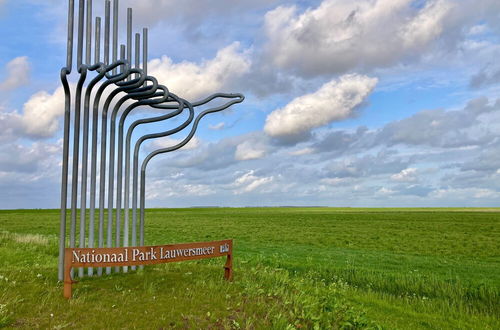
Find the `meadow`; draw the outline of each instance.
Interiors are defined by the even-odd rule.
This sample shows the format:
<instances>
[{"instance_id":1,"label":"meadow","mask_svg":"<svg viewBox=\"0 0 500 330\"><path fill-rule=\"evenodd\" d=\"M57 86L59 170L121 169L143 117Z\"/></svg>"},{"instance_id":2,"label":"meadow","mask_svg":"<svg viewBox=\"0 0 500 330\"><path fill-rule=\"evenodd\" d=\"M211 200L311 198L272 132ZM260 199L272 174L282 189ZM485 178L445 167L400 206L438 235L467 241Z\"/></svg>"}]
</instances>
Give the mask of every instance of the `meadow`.
<instances>
[{"instance_id":1,"label":"meadow","mask_svg":"<svg viewBox=\"0 0 500 330\"><path fill-rule=\"evenodd\" d=\"M297 329L500 329L500 208L480 209L473 208L429 209L288 208L194 208L190 209L149 209L146 213L146 244L150 245L234 238L234 282L222 280L224 258L151 266L133 273L81 279L74 287L73 300L66 301L62 296L62 284L57 282L57 254L58 210L0 210L0 327L17 328L131 328Z\"/></svg>"}]
</instances>

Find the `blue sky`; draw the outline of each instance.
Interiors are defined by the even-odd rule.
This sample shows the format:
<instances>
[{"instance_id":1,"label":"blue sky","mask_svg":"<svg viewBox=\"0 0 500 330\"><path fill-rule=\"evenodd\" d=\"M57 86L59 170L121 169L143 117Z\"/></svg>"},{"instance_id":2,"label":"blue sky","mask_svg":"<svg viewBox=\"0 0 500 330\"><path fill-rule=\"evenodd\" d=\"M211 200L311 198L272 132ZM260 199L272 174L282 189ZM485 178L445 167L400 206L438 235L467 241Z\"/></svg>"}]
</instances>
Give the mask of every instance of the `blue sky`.
<instances>
[{"instance_id":1,"label":"blue sky","mask_svg":"<svg viewBox=\"0 0 500 330\"><path fill-rule=\"evenodd\" d=\"M497 206L500 198L500 3L496 0L359 0L288 1L268 0L216 1L120 0L122 21L128 6L134 8L134 31L149 27L150 73L176 94L193 101L215 92L242 92L247 100L229 110L205 118L194 141L180 151L154 159L148 171L147 203L148 207L298 205L390 207L407 206ZM3 38L0 47L0 208L58 208L59 196L63 102L58 73L65 63L66 1L0 0L0 30ZM179 134L169 139L155 141L144 147L143 154L157 147L170 145L184 136ZM94 15L102 15L104 1L94 0Z\"/></svg>"}]
</instances>

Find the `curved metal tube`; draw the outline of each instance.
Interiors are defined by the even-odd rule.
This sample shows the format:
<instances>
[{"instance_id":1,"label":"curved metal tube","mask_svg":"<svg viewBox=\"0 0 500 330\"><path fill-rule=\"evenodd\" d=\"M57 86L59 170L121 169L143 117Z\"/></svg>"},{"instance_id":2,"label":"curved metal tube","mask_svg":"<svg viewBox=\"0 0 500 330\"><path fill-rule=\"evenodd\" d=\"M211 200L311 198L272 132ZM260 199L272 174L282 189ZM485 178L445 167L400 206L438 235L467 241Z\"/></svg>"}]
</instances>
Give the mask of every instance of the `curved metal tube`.
<instances>
[{"instance_id":1,"label":"curved metal tube","mask_svg":"<svg viewBox=\"0 0 500 330\"><path fill-rule=\"evenodd\" d=\"M113 217L113 210L114 174L114 168L116 133L115 134L116 126L116 118L119 110L126 101L139 95L144 92L142 86L147 77L142 72L142 70L133 68L129 72L129 77L133 74L139 74L140 78L136 78L132 80L128 80L128 85L118 88L113 91L113 96L122 91L128 93L117 101L113 109L111 117L110 134L110 148L109 152L108 175L108 223L112 223ZM117 208L115 227L116 237L115 246L120 246L120 215L121 211L118 205L121 198L119 190L121 183L118 179L117 184ZM111 98L110 96L109 102L106 102L105 109L109 109ZM149 90L145 89L147 97L149 94ZM121 152L119 152L117 157L121 157ZM118 271L118 267L115 269Z\"/></svg>"},{"instance_id":2,"label":"curved metal tube","mask_svg":"<svg viewBox=\"0 0 500 330\"><path fill-rule=\"evenodd\" d=\"M95 208L96 175L97 145L98 107L102 93L103 93L106 87L113 83L120 84L117 80L123 77L116 77L115 79L109 80L103 84L97 93L94 101L93 124L92 140L91 183L91 198L90 205L91 205L89 233L89 247L94 247L94 230ZM106 99L106 106L108 107L114 97L120 92L136 88L138 84L142 84L143 80L142 78L127 82L127 84L113 90ZM112 70L114 66L106 66L103 74ZM101 222L100 222L99 230L100 236L100 243L101 241L103 226ZM89 267L89 276L93 276L93 269Z\"/></svg>"},{"instance_id":3,"label":"curved metal tube","mask_svg":"<svg viewBox=\"0 0 500 330\"><path fill-rule=\"evenodd\" d=\"M126 205L128 208L128 203L130 183L130 149L131 139L133 131L138 125L166 120L178 115L182 112L185 107L185 101L179 98L174 94L170 93L171 99L178 102L177 110L167 114L155 117L138 120L132 123L128 128L126 140L126 160L125 167L126 171L125 178L125 191ZM136 213L137 205L137 179L136 172L138 160L138 151L134 151L134 162L132 198L132 246L136 245L137 233L136 235L137 221ZM167 109L175 109L173 106ZM190 105L189 109L193 109ZM167 134L162 136L169 135L167 131ZM150 105L154 107L154 104ZM138 148L136 143L136 149ZM139 147L140 145L142 142L139 143Z\"/></svg>"},{"instance_id":4,"label":"curved metal tube","mask_svg":"<svg viewBox=\"0 0 500 330\"><path fill-rule=\"evenodd\" d=\"M84 103L83 132L82 137L83 141L82 152L82 167L81 182L80 205L80 240L79 244L80 248L84 248L85 246L86 213L87 183L88 148L89 118L90 97L93 88L105 75L105 65L101 63L88 67L88 71L93 71L98 70L99 74L95 78L91 80L86 89ZM79 268L79 276L83 277L84 268Z\"/></svg>"},{"instance_id":5,"label":"curved metal tube","mask_svg":"<svg viewBox=\"0 0 500 330\"><path fill-rule=\"evenodd\" d=\"M91 164L90 202L89 217L90 226L89 227L89 247L94 247L94 234L95 212L96 190L97 162L97 146L98 124L98 109L102 95L107 87L114 83L117 83L126 76L122 74L107 80L100 86L95 96L93 101L92 134ZM103 220L100 216L99 222L98 241L98 246L102 248L103 242ZM125 64L120 61L106 67L106 73L118 66ZM92 269L89 269L89 275L93 274ZM98 269L98 275L101 275L102 270Z\"/></svg>"},{"instance_id":6,"label":"curved metal tube","mask_svg":"<svg viewBox=\"0 0 500 330\"><path fill-rule=\"evenodd\" d=\"M146 179L145 174L147 165L152 158L159 154L166 153L180 149L190 141L196 132L199 122L205 115L223 110L235 104L240 103L244 100L244 96L241 94L230 94L218 93L219 97L228 98L239 98L236 100L230 101L220 106L202 111L195 119L190 132L186 138L175 146L164 148L151 152L143 161L141 168L140 198L140 244L144 246L144 221L145 199L145 181ZM201 105L210 101L216 98L215 94L196 103ZM192 121L192 113L191 111L192 107L190 107L190 120L188 124ZM155 133L154 134L146 135L147 137L151 136L156 137ZM175 131L175 130L164 132L165 133ZM179 131L186 127L187 125L180 129ZM189 104L186 100L185 104ZM134 189L135 192L138 189ZM182 125L178 127L184 126Z\"/></svg>"},{"instance_id":7,"label":"curved metal tube","mask_svg":"<svg viewBox=\"0 0 500 330\"><path fill-rule=\"evenodd\" d=\"M141 83L148 79L153 81L153 87L157 85L156 79L149 77L144 78L141 74L141 78L128 81L125 79L133 72L140 73L140 71L136 69L130 70L128 64L126 64L123 73L119 76L126 80L118 82L115 84L123 87L128 86L129 88L118 89L113 91L107 98L102 113L101 144L100 184L99 206L100 214L100 230L102 227L103 230L104 216L105 186L106 168L106 149L107 127L107 117L111 100L121 91L127 91L130 93L130 97L135 97L144 93L141 88L133 90L134 93L127 89L138 87L138 83ZM112 170L107 177L110 183L108 187L108 215L107 238L107 247L111 247L112 243L113 203L112 190L114 185L112 179L114 175ZM103 232L100 231L100 242L103 242ZM111 272L111 268L107 267L105 272L109 274ZM109 157L114 159L114 151ZM145 89L146 91L146 95L149 95L147 91L150 89ZM126 101L127 97L122 101ZM114 136L114 132L110 136ZM151 93L150 94L154 93L154 89ZM99 270L100 273L103 270Z\"/></svg>"},{"instance_id":8,"label":"curved metal tube","mask_svg":"<svg viewBox=\"0 0 500 330\"><path fill-rule=\"evenodd\" d=\"M62 177L61 180L61 198L60 221L59 244L58 279L61 282L64 278L64 255L66 244L66 232L67 200L68 178L69 145L70 125L71 92L67 78L71 71L71 59L71 55L68 55L68 62L70 66L62 69L60 75L61 81L63 85L65 96L64 128L63 145Z\"/></svg>"},{"instance_id":9,"label":"curved metal tube","mask_svg":"<svg viewBox=\"0 0 500 330\"><path fill-rule=\"evenodd\" d=\"M107 120L109 105L108 107L104 107L101 116L101 129L100 133L101 144L100 149L101 153L100 158L100 171L99 194L99 240L99 247L103 242L103 231L101 231L101 227L103 230L104 220L104 209L105 195L106 173L106 159L107 137ZM125 80L129 73L128 65L125 65L121 73L116 75L120 77L115 79ZM107 247L111 247L111 223L108 223ZM111 98L109 95L106 100L106 103L110 102ZM105 272L110 273L110 269L111 268L107 267ZM117 65L116 67L112 69L116 69ZM126 63L125 61L122 62Z\"/></svg>"},{"instance_id":10,"label":"curved metal tube","mask_svg":"<svg viewBox=\"0 0 500 330\"><path fill-rule=\"evenodd\" d=\"M117 187L117 195L121 197L121 190L122 174L123 162L122 158L123 152L123 145L124 123L129 113L134 109L140 106L152 104L159 102L163 102L169 95L165 93L155 93L159 86L156 79L152 77L148 77L148 80L152 81L153 85L142 89L150 91L141 95L133 96L138 101L128 106L121 116L119 123L118 148L118 171L117 180L120 184L119 190ZM128 246L128 224L129 216L128 207L129 199L127 166L126 168L125 182L124 207L125 211L124 218L124 246ZM129 151L126 147L126 159L129 159ZM160 99L152 99L152 97L157 97L160 96Z\"/></svg>"},{"instance_id":11,"label":"curved metal tube","mask_svg":"<svg viewBox=\"0 0 500 330\"><path fill-rule=\"evenodd\" d=\"M81 106L82 88L87 75L87 65L81 65L78 70L80 73L80 77L78 81L75 96L75 106L74 123L73 146L72 180L71 205L71 217L70 240L70 247L75 247L76 235L77 200L78 182L79 149L80 131L80 120L81 122L80 114Z\"/></svg>"}]
</instances>

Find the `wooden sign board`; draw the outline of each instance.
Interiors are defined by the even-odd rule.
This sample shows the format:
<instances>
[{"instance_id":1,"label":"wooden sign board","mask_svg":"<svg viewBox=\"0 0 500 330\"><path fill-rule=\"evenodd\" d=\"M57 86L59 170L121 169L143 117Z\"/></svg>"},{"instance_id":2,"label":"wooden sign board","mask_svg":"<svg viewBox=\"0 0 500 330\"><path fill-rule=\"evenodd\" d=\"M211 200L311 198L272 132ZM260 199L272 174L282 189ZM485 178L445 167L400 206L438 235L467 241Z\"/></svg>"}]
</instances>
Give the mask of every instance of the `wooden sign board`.
<instances>
[{"instance_id":1,"label":"wooden sign board","mask_svg":"<svg viewBox=\"0 0 500 330\"><path fill-rule=\"evenodd\" d=\"M224 267L225 271L224 276L225 280L232 280L232 260L233 240L221 240L223 241L201 242L153 246L124 247L108 248L65 248L64 293L64 297L68 299L72 297L72 284L77 283L71 279L71 269L78 267L97 267L130 266L156 264L227 256L227 259Z\"/></svg>"}]
</instances>

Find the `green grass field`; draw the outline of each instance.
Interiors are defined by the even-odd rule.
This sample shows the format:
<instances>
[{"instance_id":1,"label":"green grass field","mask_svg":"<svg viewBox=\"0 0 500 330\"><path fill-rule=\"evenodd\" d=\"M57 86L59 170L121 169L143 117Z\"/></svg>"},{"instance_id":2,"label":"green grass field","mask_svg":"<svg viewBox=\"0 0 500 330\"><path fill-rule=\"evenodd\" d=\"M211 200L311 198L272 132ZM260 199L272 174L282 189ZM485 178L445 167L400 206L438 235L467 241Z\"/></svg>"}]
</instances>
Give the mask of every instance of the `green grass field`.
<instances>
[{"instance_id":1,"label":"green grass field","mask_svg":"<svg viewBox=\"0 0 500 330\"><path fill-rule=\"evenodd\" d=\"M500 209L393 209L321 208L224 208L198 209L151 209L146 212L146 244L150 245L213 240L231 238L235 240L235 270L233 282L222 281L224 258L153 266L134 273L83 279L74 286L74 299L67 301L62 297L62 285L57 282L57 252L58 210L0 211L0 326L18 328L141 328L286 329L300 328L473 329L500 329Z\"/></svg>"}]
</instances>

